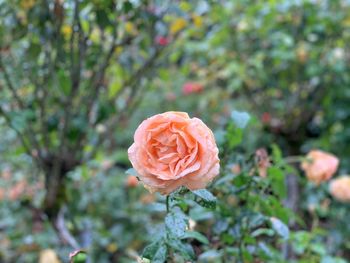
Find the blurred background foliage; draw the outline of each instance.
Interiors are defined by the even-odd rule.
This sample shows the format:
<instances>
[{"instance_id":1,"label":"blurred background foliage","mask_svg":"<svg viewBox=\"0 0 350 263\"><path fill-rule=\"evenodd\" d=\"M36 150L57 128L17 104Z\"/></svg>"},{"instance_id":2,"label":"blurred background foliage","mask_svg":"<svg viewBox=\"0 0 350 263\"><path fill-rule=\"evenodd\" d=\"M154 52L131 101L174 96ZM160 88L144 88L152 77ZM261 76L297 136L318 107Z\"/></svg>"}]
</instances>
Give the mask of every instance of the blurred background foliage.
<instances>
[{"instance_id":1,"label":"blurred background foliage","mask_svg":"<svg viewBox=\"0 0 350 263\"><path fill-rule=\"evenodd\" d=\"M288 156L303 155L314 147L329 151L341 158L338 175L349 173L350 139L350 49L350 1L344 0L194 1L32 0L0 0L0 169L0 262L68 262L68 254L79 247L88 248L90 262L137 262L145 246L164 230L162 224L165 211L164 198L147 192L133 176L124 174L130 166L126 151L131 143L134 130L143 119L154 114L170 110L185 111L204 120L215 132L221 155L221 175L210 188L218 200L214 210L185 199L181 201L181 208L187 216L190 229L198 231L195 237L187 237L190 248L182 247L168 262L291 262L347 262L350 258L349 204L334 201L328 192L328 184L317 186L307 182L298 165L288 163ZM248 122L242 110L250 113L248 127L240 124ZM272 165L264 165L263 158L271 160Z\"/></svg>"}]
</instances>

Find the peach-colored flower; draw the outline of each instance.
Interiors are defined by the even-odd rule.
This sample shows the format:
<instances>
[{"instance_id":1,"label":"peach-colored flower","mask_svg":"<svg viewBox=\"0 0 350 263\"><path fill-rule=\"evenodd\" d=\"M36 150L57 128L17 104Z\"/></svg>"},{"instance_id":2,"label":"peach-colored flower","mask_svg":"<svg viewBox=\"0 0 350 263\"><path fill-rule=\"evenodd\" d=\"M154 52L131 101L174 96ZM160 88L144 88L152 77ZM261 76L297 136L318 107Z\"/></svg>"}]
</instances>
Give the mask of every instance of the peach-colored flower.
<instances>
[{"instance_id":1,"label":"peach-colored flower","mask_svg":"<svg viewBox=\"0 0 350 263\"><path fill-rule=\"evenodd\" d=\"M324 152L319 150L312 150L306 155L307 160L302 162L301 167L305 172L308 179L314 183L319 184L322 182L327 181L334 175L337 170L339 163L339 159L335 156L329 153Z\"/></svg>"},{"instance_id":2,"label":"peach-colored flower","mask_svg":"<svg viewBox=\"0 0 350 263\"><path fill-rule=\"evenodd\" d=\"M219 166L218 149L212 132L199 118L190 118L187 113L181 112L164 112L166 113L156 115L143 121L137 129L134 136L134 142L128 150L129 158L133 166L138 173L140 179L151 192L157 191L166 195L172 192L181 186L194 190L203 188L219 174Z\"/></svg>"},{"instance_id":3,"label":"peach-colored flower","mask_svg":"<svg viewBox=\"0 0 350 263\"><path fill-rule=\"evenodd\" d=\"M350 176L342 176L340 177L335 179L331 181L330 186L330 192L333 197L338 200L344 202L350 202Z\"/></svg>"}]
</instances>

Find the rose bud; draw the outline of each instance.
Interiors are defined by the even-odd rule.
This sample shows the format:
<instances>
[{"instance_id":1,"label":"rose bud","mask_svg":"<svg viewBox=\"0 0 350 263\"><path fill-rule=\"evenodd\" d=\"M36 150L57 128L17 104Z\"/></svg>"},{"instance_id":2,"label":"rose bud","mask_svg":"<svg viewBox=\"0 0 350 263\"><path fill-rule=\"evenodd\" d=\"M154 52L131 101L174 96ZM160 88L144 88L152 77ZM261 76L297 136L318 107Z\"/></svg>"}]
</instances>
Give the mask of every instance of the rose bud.
<instances>
[{"instance_id":1,"label":"rose bud","mask_svg":"<svg viewBox=\"0 0 350 263\"><path fill-rule=\"evenodd\" d=\"M132 188L136 187L138 184L138 180L136 176L128 176L127 181L126 183L127 187Z\"/></svg>"}]
</instances>

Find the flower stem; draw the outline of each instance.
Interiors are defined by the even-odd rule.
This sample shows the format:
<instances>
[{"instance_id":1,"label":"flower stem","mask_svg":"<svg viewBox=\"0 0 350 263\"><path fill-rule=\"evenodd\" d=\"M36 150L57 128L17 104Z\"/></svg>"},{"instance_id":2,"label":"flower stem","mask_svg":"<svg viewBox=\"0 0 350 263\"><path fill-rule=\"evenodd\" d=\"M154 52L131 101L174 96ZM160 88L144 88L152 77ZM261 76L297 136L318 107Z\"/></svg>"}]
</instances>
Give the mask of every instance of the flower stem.
<instances>
[{"instance_id":1,"label":"flower stem","mask_svg":"<svg viewBox=\"0 0 350 263\"><path fill-rule=\"evenodd\" d=\"M169 212L169 195L167 195L166 198L166 211Z\"/></svg>"},{"instance_id":2,"label":"flower stem","mask_svg":"<svg viewBox=\"0 0 350 263\"><path fill-rule=\"evenodd\" d=\"M300 162L305 161L306 158L302 156L291 156L284 158L284 161L289 164L293 163L297 163Z\"/></svg>"}]
</instances>

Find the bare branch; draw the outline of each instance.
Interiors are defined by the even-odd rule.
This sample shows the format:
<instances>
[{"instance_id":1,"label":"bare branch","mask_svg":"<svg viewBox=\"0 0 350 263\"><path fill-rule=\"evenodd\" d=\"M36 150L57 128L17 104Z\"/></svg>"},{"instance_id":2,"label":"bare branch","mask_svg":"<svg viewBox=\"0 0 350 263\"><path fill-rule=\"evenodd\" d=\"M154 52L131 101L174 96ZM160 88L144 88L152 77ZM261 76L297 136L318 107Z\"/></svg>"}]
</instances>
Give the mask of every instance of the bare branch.
<instances>
[{"instance_id":1,"label":"bare branch","mask_svg":"<svg viewBox=\"0 0 350 263\"><path fill-rule=\"evenodd\" d=\"M59 236L62 240L63 241L68 244L74 249L76 249L76 250L80 248L79 244L66 227L64 217L65 207L62 207L59 212L57 216L56 220L54 224L56 230Z\"/></svg>"},{"instance_id":2,"label":"bare branch","mask_svg":"<svg viewBox=\"0 0 350 263\"><path fill-rule=\"evenodd\" d=\"M137 85L142 77L143 76L152 68L152 66L157 60L162 53L163 49L165 48L158 48L155 52L139 69L135 71L135 73L131 75L129 79L124 82L126 83L121 86L125 87L129 87L131 88L131 92L126 101L127 102L125 107L122 111L126 113L131 106L135 98L135 94L137 93L137 89L138 85ZM96 153L101 142L102 138L100 135L97 140L97 142L90 153L85 159L87 160L93 157ZM121 113L116 117L111 119L107 129L113 129L111 128L117 124L125 115ZM95 123L94 127L97 124ZM141 100L142 96L141 98L138 98Z\"/></svg>"},{"instance_id":3,"label":"bare branch","mask_svg":"<svg viewBox=\"0 0 350 263\"><path fill-rule=\"evenodd\" d=\"M4 65L1 56L0 59L0 67L2 70L5 80L8 89L10 90L13 97L19 105L21 109L25 110L25 105L24 103L17 93L17 92L14 86L11 81L10 77ZM24 148L29 148L33 147L36 149L37 153L37 157L35 157L39 164L43 165L43 162L41 158L41 148L38 141L37 141L35 137L35 133L31 126L28 125L27 131L27 135L29 139L29 140L32 145L23 144ZM2 109L1 108L1 113L5 118L6 119L8 124L20 137L21 142L25 144L24 135L20 133L18 129L12 125L11 119L6 112ZM29 151L31 156L33 156L31 152L32 151Z\"/></svg>"},{"instance_id":4,"label":"bare branch","mask_svg":"<svg viewBox=\"0 0 350 263\"><path fill-rule=\"evenodd\" d=\"M79 14L79 2L80 1L76 0L74 2L74 13L72 25L72 33L70 39L70 52L71 74L72 82L73 84L73 80L77 77L75 77L75 66L74 51L75 53L74 44L75 40L76 32L75 26L78 24ZM79 73L80 75L80 72ZM74 88L75 90L75 87Z\"/></svg>"},{"instance_id":5,"label":"bare branch","mask_svg":"<svg viewBox=\"0 0 350 263\"><path fill-rule=\"evenodd\" d=\"M25 149L28 155L33 156L32 153L31 148L27 143L25 139L25 136L12 124L11 119L4 109L3 109L0 104L0 114L5 120L7 124L11 129L15 131L21 142L21 143Z\"/></svg>"}]
</instances>

